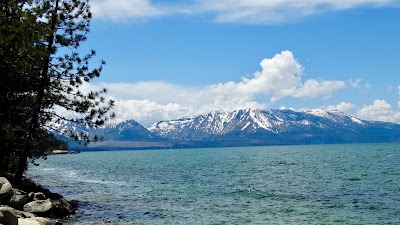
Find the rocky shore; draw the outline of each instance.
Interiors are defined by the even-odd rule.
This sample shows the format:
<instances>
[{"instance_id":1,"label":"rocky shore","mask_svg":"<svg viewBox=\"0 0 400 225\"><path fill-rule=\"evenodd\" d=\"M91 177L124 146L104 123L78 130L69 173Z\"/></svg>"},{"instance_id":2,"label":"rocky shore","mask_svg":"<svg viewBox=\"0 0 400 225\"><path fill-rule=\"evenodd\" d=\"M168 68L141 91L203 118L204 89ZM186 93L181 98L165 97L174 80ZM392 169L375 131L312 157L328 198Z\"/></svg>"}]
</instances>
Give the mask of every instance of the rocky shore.
<instances>
[{"instance_id":1,"label":"rocky shore","mask_svg":"<svg viewBox=\"0 0 400 225\"><path fill-rule=\"evenodd\" d=\"M14 188L7 178L3 177L0 177L0 225L55 225L62 224L59 220L71 214L75 213L76 205L66 200L60 195L49 191L49 190L42 187L27 179L23 180L22 184Z\"/></svg>"}]
</instances>

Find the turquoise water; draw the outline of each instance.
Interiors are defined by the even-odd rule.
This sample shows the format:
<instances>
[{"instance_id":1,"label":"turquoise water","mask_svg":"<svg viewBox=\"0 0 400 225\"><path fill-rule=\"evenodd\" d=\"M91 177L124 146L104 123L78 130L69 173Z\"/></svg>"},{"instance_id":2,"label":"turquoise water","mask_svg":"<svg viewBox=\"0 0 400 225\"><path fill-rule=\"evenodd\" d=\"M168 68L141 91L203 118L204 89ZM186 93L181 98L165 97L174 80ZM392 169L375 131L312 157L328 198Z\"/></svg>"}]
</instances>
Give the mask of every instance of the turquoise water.
<instances>
[{"instance_id":1,"label":"turquoise water","mask_svg":"<svg viewBox=\"0 0 400 225\"><path fill-rule=\"evenodd\" d=\"M79 200L80 211L66 224L302 224L400 224L400 144L363 144L357 145L274 146L262 147L133 151L90 152L73 155L63 155L51 156L45 161L40 161L40 167L30 167L27 176L58 193L62 194L68 199Z\"/></svg>"}]
</instances>

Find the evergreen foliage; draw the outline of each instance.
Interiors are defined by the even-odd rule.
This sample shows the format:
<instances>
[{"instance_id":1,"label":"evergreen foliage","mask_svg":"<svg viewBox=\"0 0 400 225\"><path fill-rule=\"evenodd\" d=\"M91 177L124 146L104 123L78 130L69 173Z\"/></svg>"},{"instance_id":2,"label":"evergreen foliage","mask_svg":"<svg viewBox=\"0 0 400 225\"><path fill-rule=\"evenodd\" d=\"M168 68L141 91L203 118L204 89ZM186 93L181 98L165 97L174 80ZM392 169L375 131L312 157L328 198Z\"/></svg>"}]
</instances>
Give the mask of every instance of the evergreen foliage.
<instances>
[{"instance_id":1,"label":"evergreen foliage","mask_svg":"<svg viewBox=\"0 0 400 225\"><path fill-rule=\"evenodd\" d=\"M91 16L88 0L2 0L0 4L0 35L0 85L0 142L1 149L0 158L0 170L15 170L16 183L21 179L29 158L34 159L43 154L46 149L44 142L56 144L53 136L48 134L49 131L56 131L57 126L66 122L81 123L90 127L99 126L115 115L109 111L114 106L114 101L106 101L104 96L106 89L86 93L81 90L84 84L99 76L105 63L103 60L98 67L92 67L89 63L96 54L94 50L82 56L77 52L81 42L86 41L86 36L89 31ZM77 134L72 131L61 134L66 135L76 140L85 142L99 138Z\"/></svg>"}]
</instances>

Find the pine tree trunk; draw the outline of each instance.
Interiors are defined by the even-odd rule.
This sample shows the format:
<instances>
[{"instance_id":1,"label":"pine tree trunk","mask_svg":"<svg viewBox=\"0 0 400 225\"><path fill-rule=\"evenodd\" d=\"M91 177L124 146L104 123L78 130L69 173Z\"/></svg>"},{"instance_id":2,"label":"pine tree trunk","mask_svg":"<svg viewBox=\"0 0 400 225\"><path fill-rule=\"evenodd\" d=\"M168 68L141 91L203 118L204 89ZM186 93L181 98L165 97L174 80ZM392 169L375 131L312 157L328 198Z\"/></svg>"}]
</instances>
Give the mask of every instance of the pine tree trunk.
<instances>
[{"instance_id":1,"label":"pine tree trunk","mask_svg":"<svg viewBox=\"0 0 400 225\"><path fill-rule=\"evenodd\" d=\"M9 162L8 157L9 159L9 155L7 147L6 142L5 140L0 140L0 161L1 165L0 166L0 170L2 170L8 172L7 170L8 168Z\"/></svg>"},{"instance_id":2,"label":"pine tree trunk","mask_svg":"<svg viewBox=\"0 0 400 225\"><path fill-rule=\"evenodd\" d=\"M34 110L33 109L31 120L29 124L27 136L24 146L21 153L19 157L19 161L17 169L14 175L14 184L19 185L22 180L24 171L26 170L27 166L28 157L33 145L34 134L39 127L39 118L43 102L45 90L48 82L49 77L48 71L49 69L51 52L53 47L57 21L58 10L58 6L59 0L57 0L55 4L55 8L52 14L51 26L47 49L48 55L44 58L43 69L42 69L40 82L38 88L38 93L35 101Z\"/></svg>"}]
</instances>

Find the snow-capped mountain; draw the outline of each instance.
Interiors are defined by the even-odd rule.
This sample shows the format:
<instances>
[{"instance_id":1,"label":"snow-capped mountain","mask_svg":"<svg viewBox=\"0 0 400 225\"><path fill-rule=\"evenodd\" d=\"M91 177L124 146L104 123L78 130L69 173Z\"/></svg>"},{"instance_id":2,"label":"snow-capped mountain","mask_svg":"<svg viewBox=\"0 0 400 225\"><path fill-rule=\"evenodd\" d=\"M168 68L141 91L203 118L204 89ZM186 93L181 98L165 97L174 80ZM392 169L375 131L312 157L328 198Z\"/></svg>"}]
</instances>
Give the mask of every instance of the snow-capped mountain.
<instances>
[{"instance_id":1,"label":"snow-capped mountain","mask_svg":"<svg viewBox=\"0 0 400 225\"><path fill-rule=\"evenodd\" d=\"M133 120L127 120L117 124L105 124L104 126L91 128L80 124L72 123L68 123L60 126L58 129L62 133L68 133L68 131L72 131L79 134L80 133L88 134L91 136L104 136L104 140L133 141L147 141L151 140L160 139L160 137L153 133L148 130L137 122Z\"/></svg>"},{"instance_id":2,"label":"snow-capped mountain","mask_svg":"<svg viewBox=\"0 0 400 225\"><path fill-rule=\"evenodd\" d=\"M65 124L59 127L59 130L71 130L77 133L104 136L104 142L89 143L89 147L106 149L157 148L202 147L232 146L307 144L342 143L387 142L400 142L400 125L391 123L365 121L338 111L327 111L318 109L300 112L289 110L279 110L275 109L265 110L244 109L231 112L218 111L194 117L187 117L175 120L157 122L146 129L134 120L129 120L116 124L111 124L92 129L81 125L71 124Z\"/></svg>"},{"instance_id":3,"label":"snow-capped mountain","mask_svg":"<svg viewBox=\"0 0 400 225\"><path fill-rule=\"evenodd\" d=\"M400 140L400 125L389 123L364 121L338 111L327 111L319 109L301 112L289 110L259 110L246 109L230 112L218 111L195 117L188 117L176 120L157 122L147 129L167 139L195 142L218 142L224 145L251 145L274 144L294 144L327 143L371 142L395 141Z\"/></svg>"},{"instance_id":4,"label":"snow-capped mountain","mask_svg":"<svg viewBox=\"0 0 400 225\"><path fill-rule=\"evenodd\" d=\"M69 123L64 124L58 127L58 133L62 133L67 134L71 131L79 136L88 135L92 138L96 136L104 138L104 141L96 142L92 142L87 146L80 145L66 137L57 136L62 139L68 141L71 149L77 149L86 150L95 148L98 149L125 149L148 148L163 148L170 147L170 144L161 137L145 128L134 120L127 120L117 124L105 124L104 126L91 128L81 124Z\"/></svg>"}]
</instances>

